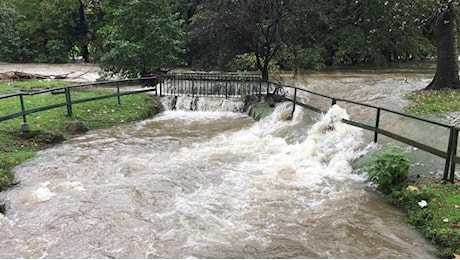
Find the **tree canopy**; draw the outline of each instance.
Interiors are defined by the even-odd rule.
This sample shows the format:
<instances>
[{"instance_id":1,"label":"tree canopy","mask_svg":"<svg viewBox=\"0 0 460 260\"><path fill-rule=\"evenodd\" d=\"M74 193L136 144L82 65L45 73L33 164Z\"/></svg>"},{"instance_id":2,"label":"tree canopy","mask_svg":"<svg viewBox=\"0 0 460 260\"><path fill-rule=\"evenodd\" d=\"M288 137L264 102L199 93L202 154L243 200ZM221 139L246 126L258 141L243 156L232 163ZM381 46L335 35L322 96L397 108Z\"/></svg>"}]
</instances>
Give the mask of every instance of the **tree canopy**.
<instances>
[{"instance_id":1,"label":"tree canopy","mask_svg":"<svg viewBox=\"0 0 460 260\"><path fill-rule=\"evenodd\" d=\"M148 75L163 67L172 67L182 64L190 67L207 70L254 69L261 71L266 80L271 66L277 66L286 70L316 69L339 64L363 64L380 65L394 62L417 61L434 57L438 54L437 21L446 3L451 3L454 9L458 8L454 0L442 0L435 2L428 0L327 0L321 1L303 0L125 0L4 0L0 4L0 31L2 35L0 42L0 61L17 62L66 62L71 58L81 57L85 61L100 63L105 70L125 76Z\"/></svg>"},{"instance_id":2,"label":"tree canopy","mask_svg":"<svg viewBox=\"0 0 460 260\"><path fill-rule=\"evenodd\" d=\"M104 52L100 60L102 68L111 71L128 76L147 76L153 73L158 69L165 66L172 66L179 65L180 61L179 57L183 50L181 47L182 39L184 33L181 26L182 21L179 19L179 15L172 13L169 5L170 1L166 0L132 0L128 1L113 1L105 3L102 8L106 14L107 23L97 32L103 37L102 48Z\"/></svg>"}]
</instances>

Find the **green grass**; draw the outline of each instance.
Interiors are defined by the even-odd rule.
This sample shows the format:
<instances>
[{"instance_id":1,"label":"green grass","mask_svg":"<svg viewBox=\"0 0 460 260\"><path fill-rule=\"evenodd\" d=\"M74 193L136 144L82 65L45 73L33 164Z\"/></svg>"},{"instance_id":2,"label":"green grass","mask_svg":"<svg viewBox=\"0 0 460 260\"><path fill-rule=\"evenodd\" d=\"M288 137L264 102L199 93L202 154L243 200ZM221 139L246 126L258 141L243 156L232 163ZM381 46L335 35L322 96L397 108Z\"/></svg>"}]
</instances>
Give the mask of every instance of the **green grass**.
<instances>
[{"instance_id":1,"label":"green grass","mask_svg":"<svg viewBox=\"0 0 460 260\"><path fill-rule=\"evenodd\" d=\"M456 184L426 183L428 184L409 185L404 189L393 192L389 197L389 201L403 210L407 213L407 219L408 223L419 229L424 235L429 240L439 248L438 256L444 258L451 258L456 255L460 255L460 184ZM427 202L427 206L423 206L423 202Z\"/></svg>"},{"instance_id":2,"label":"green grass","mask_svg":"<svg viewBox=\"0 0 460 260\"><path fill-rule=\"evenodd\" d=\"M74 135L81 134L89 130L108 127L119 124L148 118L160 111L161 106L158 99L151 97L146 94L134 94L121 97L121 105L119 105L116 97L83 103L73 105L73 118L68 117L67 108L62 107L30 114L26 117L31 130L28 134L21 131L22 117L0 122L0 190L7 188L15 182L12 172L13 167L33 157L36 151L46 148L63 141ZM31 109L65 102L65 95L61 94L54 95L50 93L24 97L25 109ZM19 98L0 99L0 116L15 113L21 111ZM99 92L72 92L72 100L81 99L110 94L110 92ZM33 82L3 82L0 86L0 92L8 93L12 85L22 87L23 83L26 87L38 84Z\"/></svg>"},{"instance_id":3,"label":"green grass","mask_svg":"<svg viewBox=\"0 0 460 260\"><path fill-rule=\"evenodd\" d=\"M460 94L459 90L448 89L446 90L424 90L412 93L405 97L409 100L413 103L405 109L405 112L416 115L433 114L449 112L456 111L460 111Z\"/></svg>"},{"instance_id":4,"label":"green grass","mask_svg":"<svg viewBox=\"0 0 460 260\"><path fill-rule=\"evenodd\" d=\"M22 90L22 91L35 90L43 89L47 88L60 87L67 85L69 85L70 84L65 82L59 81L52 81L44 80L36 81L38 80L26 81L5 80L0 82L0 94L4 94L15 93Z\"/></svg>"},{"instance_id":5,"label":"green grass","mask_svg":"<svg viewBox=\"0 0 460 260\"><path fill-rule=\"evenodd\" d=\"M460 258L460 184L457 179L456 183L439 183L433 182L423 183L409 183L402 188L391 193L388 197L389 201L400 208L407 213L407 222L420 230L432 243L438 247L438 256L444 258ZM404 109L406 113L417 115L436 114L448 112L460 111L460 91L450 89L433 91L423 90L409 94L407 98L412 104ZM423 207L418 203L427 202L427 206Z\"/></svg>"}]
</instances>

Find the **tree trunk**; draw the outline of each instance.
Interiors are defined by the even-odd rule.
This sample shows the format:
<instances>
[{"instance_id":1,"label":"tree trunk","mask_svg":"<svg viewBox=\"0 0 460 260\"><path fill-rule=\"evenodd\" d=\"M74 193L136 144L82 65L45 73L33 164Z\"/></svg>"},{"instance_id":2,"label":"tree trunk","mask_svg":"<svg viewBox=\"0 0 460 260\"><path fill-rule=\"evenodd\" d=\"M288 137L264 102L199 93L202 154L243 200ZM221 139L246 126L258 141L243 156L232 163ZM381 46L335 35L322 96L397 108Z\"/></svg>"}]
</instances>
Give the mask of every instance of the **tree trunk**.
<instances>
[{"instance_id":1,"label":"tree trunk","mask_svg":"<svg viewBox=\"0 0 460 260\"><path fill-rule=\"evenodd\" d=\"M444 10L439 14L436 25L437 41L437 64L436 73L431 83L425 89L460 88L460 84L458 68L457 33L456 15L453 2L449 2Z\"/></svg>"},{"instance_id":2,"label":"tree trunk","mask_svg":"<svg viewBox=\"0 0 460 260\"><path fill-rule=\"evenodd\" d=\"M89 43L88 34L89 32L85 14L85 7L84 3L80 0L80 4L78 13L79 17L79 21L78 25L80 33L81 33L80 37L82 37L81 52L84 62L89 62L89 58L88 41Z\"/></svg>"}]
</instances>

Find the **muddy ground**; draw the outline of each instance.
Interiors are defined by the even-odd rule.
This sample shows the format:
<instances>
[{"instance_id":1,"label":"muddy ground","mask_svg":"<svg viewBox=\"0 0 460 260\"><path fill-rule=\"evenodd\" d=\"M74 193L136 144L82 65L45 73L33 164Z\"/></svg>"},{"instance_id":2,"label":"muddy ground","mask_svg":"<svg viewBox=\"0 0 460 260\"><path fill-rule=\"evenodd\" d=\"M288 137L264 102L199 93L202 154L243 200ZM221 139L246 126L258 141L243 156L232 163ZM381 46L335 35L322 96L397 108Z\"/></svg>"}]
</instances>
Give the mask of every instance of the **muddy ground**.
<instances>
[{"instance_id":1,"label":"muddy ground","mask_svg":"<svg viewBox=\"0 0 460 260\"><path fill-rule=\"evenodd\" d=\"M52 80L58 77L65 76L65 78L60 80L79 83L96 81L99 77L98 70L99 72L99 66L96 64L72 63L64 64L36 64L32 63L20 64L0 63L0 73L18 72L41 75Z\"/></svg>"}]
</instances>

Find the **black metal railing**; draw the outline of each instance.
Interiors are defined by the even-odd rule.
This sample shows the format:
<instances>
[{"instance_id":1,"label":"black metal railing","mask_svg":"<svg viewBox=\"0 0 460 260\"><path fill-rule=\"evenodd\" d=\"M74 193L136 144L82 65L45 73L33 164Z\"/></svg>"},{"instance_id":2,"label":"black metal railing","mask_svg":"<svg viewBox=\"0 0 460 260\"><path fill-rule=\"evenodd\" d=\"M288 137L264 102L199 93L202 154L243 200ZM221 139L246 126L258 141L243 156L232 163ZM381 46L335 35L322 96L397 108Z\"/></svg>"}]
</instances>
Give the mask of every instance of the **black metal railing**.
<instances>
[{"instance_id":1,"label":"black metal railing","mask_svg":"<svg viewBox=\"0 0 460 260\"><path fill-rule=\"evenodd\" d=\"M438 122L431 120L376 106L350 100L330 96L320 93L301 88L278 83L269 81L267 84L267 91L272 93L281 90L280 92L284 93L284 99L293 102L293 108L292 113L294 113L297 105L319 113L326 113L327 111L317 107L307 104L298 101L299 97L304 93L324 98L329 100L331 106L339 102L351 104L364 108L369 108L375 111L375 123L372 125L352 120L342 119L344 123L374 132L374 142L378 141L379 134L412 146L439 157L443 158L445 161L443 180L455 182L455 171L456 163L460 163L460 159L457 155L457 150L459 129L457 126ZM448 141L443 150L422 142L409 138L397 133L383 129L380 125L382 120L382 112L386 112L392 115L396 115L405 118L422 122L448 130L449 136ZM290 95L286 89L293 90Z\"/></svg>"},{"instance_id":2,"label":"black metal railing","mask_svg":"<svg viewBox=\"0 0 460 260\"><path fill-rule=\"evenodd\" d=\"M20 111L5 115L0 115L0 122L22 116L23 123L27 123L27 116L33 113L61 107L67 107L67 116L72 117L73 113L72 108L75 104L109 98L117 98L121 105L121 96L149 92L159 96L170 95L211 96L220 98L239 97L246 95L257 95L280 94L287 100L293 103L293 114L297 105L319 113L328 112L319 107L299 101L299 97L309 94L329 100L329 106L339 102L358 106L363 108L372 109L375 113L375 119L373 124L343 119L344 123L370 131L374 133L374 142L378 141L379 134L418 148L445 160L443 179L453 182L455 181L455 168L460 159L457 155L458 136L459 130L457 126L442 123L384 108L359 102L334 97L302 88L282 84L275 82L262 82L261 76L257 74L229 73L188 73L170 73L156 77L121 80L75 85L33 92L22 92L10 94L0 95L0 102L5 99L18 98L20 105ZM380 126L383 117L382 112L413 120L420 121L449 130L448 143L441 149L434 147L429 144L406 137L397 132L386 130ZM51 92L59 92L65 95L65 102L29 109L25 106L25 99L30 96L40 95ZM113 93L87 98L77 99L72 95L76 89L85 89L91 87L109 89ZM125 90L122 86L136 87ZM285 89L294 90L289 92Z\"/></svg>"},{"instance_id":3,"label":"black metal railing","mask_svg":"<svg viewBox=\"0 0 460 260\"><path fill-rule=\"evenodd\" d=\"M166 74L161 76L159 87L159 92L161 96L165 95L182 96L180 95L199 96L206 96L226 98L233 97L239 97L256 93L262 93L262 85L261 76L257 74L235 73L174 73L170 74Z\"/></svg>"}]
</instances>

